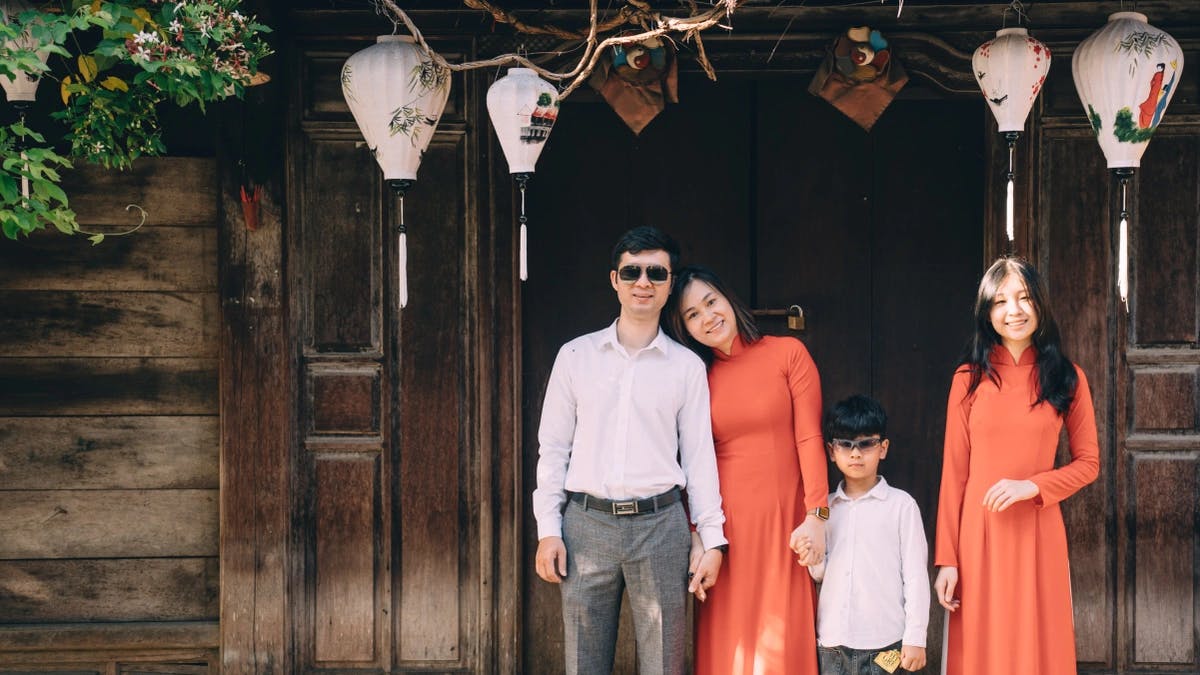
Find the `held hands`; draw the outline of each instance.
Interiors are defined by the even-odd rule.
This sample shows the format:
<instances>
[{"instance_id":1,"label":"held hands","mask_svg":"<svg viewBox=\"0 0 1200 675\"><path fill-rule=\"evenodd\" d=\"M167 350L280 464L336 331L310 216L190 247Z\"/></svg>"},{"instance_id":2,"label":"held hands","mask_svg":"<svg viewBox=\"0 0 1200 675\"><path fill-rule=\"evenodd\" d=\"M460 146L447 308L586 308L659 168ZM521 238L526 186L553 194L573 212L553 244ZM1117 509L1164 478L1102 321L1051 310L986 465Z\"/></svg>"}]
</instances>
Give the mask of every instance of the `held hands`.
<instances>
[{"instance_id":1,"label":"held hands","mask_svg":"<svg viewBox=\"0 0 1200 675\"><path fill-rule=\"evenodd\" d=\"M960 601L954 595L959 577L957 567L949 566L943 566L939 570L934 583L934 589L938 602L946 609L951 612L956 611L960 605Z\"/></svg>"},{"instance_id":2,"label":"held hands","mask_svg":"<svg viewBox=\"0 0 1200 675\"><path fill-rule=\"evenodd\" d=\"M924 647L919 647L907 645L903 645L901 651L900 667L909 671L916 671L922 669L926 664L926 651Z\"/></svg>"},{"instance_id":3,"label":"held hands","mask_svg":"<svg viewBox=\"0 0 1200 675\"><path fill-rule=\"evenodd\" d=\"M985 509L995 512L1002 512L1017 502L1032 499L1040 493L1039 487L1030 480L1019 480L1001 479L988 490L983 499L983 505Z\"/></svg>"},{"instance_id":4,"label":"held hands","mask_svg":"<svg viewBox=\"0 0 1200 675\"><path fill-rule=\"evenodd\" d=\"M797 562L804 566L810 566L823 562L825 554L825 521L810 514L792 533L789 540L789 546L797 556Z\"/></svg>"},{"instance_id":5,"label":"held hands","mask_svg":"<svg viewBox=\"0 0 1200 675\"><path fill-rule=\"evenodd\" d=\"M558 584L567 576L567 553L565 545L560 537L550 536L539 540L538 546L535 557L535 570L539 577L548 582Z\"/></svg>"}]
</instances>

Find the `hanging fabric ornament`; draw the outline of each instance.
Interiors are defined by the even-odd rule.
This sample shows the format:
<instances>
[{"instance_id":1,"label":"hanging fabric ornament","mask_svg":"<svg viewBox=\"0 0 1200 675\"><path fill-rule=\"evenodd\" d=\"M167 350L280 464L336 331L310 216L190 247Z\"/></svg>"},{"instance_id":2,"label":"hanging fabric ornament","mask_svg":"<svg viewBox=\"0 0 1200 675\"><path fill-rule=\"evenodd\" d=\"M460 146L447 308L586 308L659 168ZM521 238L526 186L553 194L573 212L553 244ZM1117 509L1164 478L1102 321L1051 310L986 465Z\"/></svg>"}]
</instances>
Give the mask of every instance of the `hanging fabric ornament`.
<instances>
[{"instance_id":1,"label":"hanging fabric ornament","mask_svg":"<svg viewBox=\"0 0 1200 675\"><path fill-rule=\"evenodd\" d=\"M525 198L526 184L534 172L536 162L557 119L560 103L558 91L553 85L537 76L534 70L526 68L510 68L506 76L496 81L488 90L487 103L489 115L512 174L519 184L521 200L519 241L520 247L520 280L528 279L527 230L527 218L525 212Z\"/></svg>"},{"instance_id":2,"label":"hanging fabric ornament","mask_svg":"<svg viewBox=\"0 0 1200 675\"><path fill-rule=\"evenodd\" d=\"M431 141L449 96L451 71L436 62L416 44L414 38L394 35L378 36L376 44L352 55L343 66L341 76L343 94L368 147L383 171L385 180L398 198L399 224L397 230L398 292L401 309L408 302L406 228L404 220L404 195L413 183L423 154Z\"/></svg>"},{"instance_id":3,"label":"hanging fabric ornament","mask_svg":"<svg viewBox=\"0 0 1200 675\"><path fill-rule=\"evenodd\" d=\"M0 85L4 90L11 105L21 110L27 109L35 101L37 89L41 78L40 74L19 71L12 76L0 75ZM14 26L22 13L34 9L26 0L0 0L0 14L5 25ZM34 50L40 43L32 37L29 31L25 30L17 37L6 41L4 46L11 51L24 50ZM37 57L44 66L47 62L50 53L46 50L35 51Z\"/></svg>"},{"instance_id":4,"label":"hanging fabric ornament","mask_svg":"<svg viewBox=\"0 0 1200 675\"><path fill-rule=\"evenodd\" d=\"M1128 286L1128 239L1127 186L1180 81L1184 58L1178 42L1167 33L1148 24L1145 15L1135 12L1118 12L1109 16L1108 23L1081 43L1071 60L1075 86L1108 165L1120 179L1122 212L1120 222L1118 274L1118 287L1122 302L1127 306Z\"/></svg>"},{"instance_id":5,"label":"hanging fabric ornament","mask_svg":"<svg viewBox=\"0 0 1200 675\"><path fill-rule=\"evenodd\" d=\"M1028 35L1027 29L1020 27L999 29L995 38L980 45L973 54L972 63L975 78L1008 146L1008 170L1006 174L1006 232L1010 247L1014 244L1014 160L1015 146L1034 102L1042 88L1049 70L1051 61L1050 51L1044 44Z\"/></svg>"}]
</instances>

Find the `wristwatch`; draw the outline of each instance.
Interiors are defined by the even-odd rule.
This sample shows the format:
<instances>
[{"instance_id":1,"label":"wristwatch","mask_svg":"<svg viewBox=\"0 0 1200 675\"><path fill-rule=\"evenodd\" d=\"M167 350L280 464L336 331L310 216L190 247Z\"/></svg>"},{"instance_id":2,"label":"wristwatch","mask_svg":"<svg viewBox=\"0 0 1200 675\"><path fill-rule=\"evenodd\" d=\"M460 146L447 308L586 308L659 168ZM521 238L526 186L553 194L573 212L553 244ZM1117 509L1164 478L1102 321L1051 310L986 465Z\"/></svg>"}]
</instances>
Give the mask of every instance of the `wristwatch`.
<instances>
[{"instance_id":1,"label":"wristwatch","mask_svg":"<svg viewBox=\"0 0 1200 675\"><path fill-rule=\"evenodd\" d=\"M828 521L830 512L828 507L823 506L821 507L817 507L806 512L810 515L814 515L818 518L824 521Z\"/></svg>"},{"instance_id":2,"label":"wristwatch","mask_svg":"<svg viewBox=\"0 0 1200 675\"><path fill-rule=\"evenodd\" d=\"M729 546L727 543L711 547L713 548L709 550L720 550L724 555L728 553Z\"/></svg>"}]
</instances>

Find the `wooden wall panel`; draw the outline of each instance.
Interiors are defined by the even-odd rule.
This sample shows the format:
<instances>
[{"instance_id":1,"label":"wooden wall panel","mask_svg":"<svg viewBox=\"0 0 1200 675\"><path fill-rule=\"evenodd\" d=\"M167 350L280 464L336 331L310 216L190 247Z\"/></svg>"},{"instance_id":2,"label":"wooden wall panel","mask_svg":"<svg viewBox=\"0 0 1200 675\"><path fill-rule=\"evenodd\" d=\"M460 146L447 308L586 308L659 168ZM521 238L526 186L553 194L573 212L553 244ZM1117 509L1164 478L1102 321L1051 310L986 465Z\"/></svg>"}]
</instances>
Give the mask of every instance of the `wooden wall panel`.
<instances>
[{"instance_id":1,"label":"wooden wall panel","mask_svg":"<svg viewBox=\"0 0 1200 675\"><path fill-rule=\"evenodd\" d=\"M1171 369L1133 369L1133 427L1134 431L1191 430L1197 428L1197 392L1199 368L1193 366Z\"/></svg>"},{"instance_id":2,"label":"wooden wall panel","mask_svg":"<svg viewBox=\"0 0 1200 675\"><path fill-rule=\"evenodd\" d=\"M1197 590L1195 585L1197 534L1197 461L1193 458L1180 459L1143 456L1133 458L1134 526L1133 542L1135 559L1133 660L1139 664L1196 665L1194 628L1196 624L1195 607Z\"/></svg>"},{"instance_id":3,"label":"wooden wall panel","mask_svg":"<svg viewBox=\"0 0 1200 675\"><path fill-rule=\"evenodd\" d=\"M0 291L0 316L11 322L8 329L0 332L0 352L8 356L72 357L81 356L192 356L213 357L217 356L217 299L215 293L20 291Z\"/></svg>"},{"instance_id":4,"label":"wooden wall panel","mask_svg":"<svg viewBox=\"0 0 1200 675\"><path fill-rule=\"evenodd\" d=\"M155 415L204 415L214 413L217 405L217 359L170 358L1 358L0 363L0 416L57 414L62 415L134 414Z\"/></svg>"},{"instance_id":5,"label":"wooden wall panel","mask_svg":"<svg viewBox=\"0 0 1200 675\"><path fill-rule=\"evenodd\" d=\"M32 560L0 561L0 592L5 608L0 624L139 621L192 621L215 616L217 607L218 566L215 558L174 557L170 558L132 558L112 560Z\"/></svg>"},{"instance_id":6,"label":"wooden wall panel","mask_svg":"<svg viewBox=\"0 0 1200 675\"><path fill-rule=\"evenodd\" d=\"M146 226L129 236L107 238L100 246L94 246L84 237L66 237L56 231L41 231L20 242L0 241L0 289L11 290L168 291L216 291L216 229L207 227L154 227Z\"/></svg>"},{"instance_id":7,"label":"wooden wall panel","mask_svg":"<svg viewBox=\"0 0 1200 675\"><path fill-rule=\"evenodd\" d=\"M381 301L379 255L379 210L380 198L378 168L365 147L358 147L352 136L334 139L312 137L306 145L308 156L301 195L304 216L300 224L302 266L309 305L306 348L320 352L379 352L381 348Z\"/></svg>"},{"instance_id":8,"label":"wooden wall panel","mask_svg":"<svg viewBox=\"0 0 1200 675\"><path fill-rule=\"evenodd\" d=\"M464 388L471 358L464 349L465 323L462 270L464 251L464 137L439 133L424 157L422 169L432 185L443 186L444 193L413 199L409 212L410 301L400 315L399 415L397 497L400 540L397 631L399 661L457 661L464 657L459 641L468 620L462 613L460 595L471 577L463 575L464 542L471 541L463 507L464 444L471 422L465 408Z\"/></svg>"},{"instance_id":9,"label":"wooden wall panel","mask_svg":"<svg viewBox=\"0 0 1200 675\"><path fill-rule=\"evenodd\" d=\"M1096 187L1108 184L1100 155L1089 151L1095 141L1089 129L1047 129L1040 162L1041 180L1038 219L1041 229L1039 268L1044 275L1063 338L1064 351L1085 370L1094 403L1101 448L1101 466L1099 479L1063 503L1062 510L1068 534L1078 658L1081 662L1107 664L1113 661L1112 643L1115 601L1111 569L1114 543L1106 520L1095 515L1108 512L1111 493L1107 486L1112 479L1111 414L1109 399L1113 392L1109 317L1112 288L1109 266L1100 261L1111 260L1110 230L1098 215L1108 210L1107 192ZM1059 448L1058 464L1070 461L1065 442ZM1049 195L1072 195L1071 199L1053 198Z\"/></svg>"},{"instance_id":10,"label":"wooden wall panel","mask_svg":"<svg viewBox=\"0 0 1200 675\"><path fill-rule=\"evenodd\" d=\"M376 530L376 511L379 500L378 457L318 457L315 469L315 535L314 661L318 664L354 662L361 666L376 659L376 573L375 556L378 549L378 534Z\"/></svg>"},{"instance_id":11,"label":"wooden wall panel","mask_svg":"<svg viewBox=\"0 0 1200 675\"><path fill-rule=\"evenodd\" d=\"M146 225L184 225L213 226L218 218L218 199L216 165L212 158L164 157L139 159L129 170L114 171L80 161L74 169L64 173L63 188L70 197L71 208L75 210L78 222L85 227L97 225L132 226L140 222L140 211L125 208L132 203L146 210Z\"/></svg>"},{"instance_id":12,"label":"wooden wall panel","mask_svg":"<svg viewBox=\"0 0 1200 675\"><path fill-rule=\"evenodd\" d=\"M59 489L218 488L218 420L216 416L150 417L124 417L52 417L0 418L0 487L6 490L39 489L51 485Z\"/></svg>"},{"instance_id":13,"label":"wooden wall panel","mask_svg":"<svg viewBox=\"0 0 1200 675\"><path fill-rule=\"evenodd\" d=\"M0 492L0 513L6 514L0 522L0 559L39 558L81 558L191 556L217 556L217 490L5 490Z\"/></svg>"},{"instance_id":14,"label":"wooden wall panel","mask_svg":"<svg viewBox=\"0 0 1200 675\"><path fill-rule=\"evenodd\" d=\"M1143 158L1136 180L1136 218L1131 222L1133 243L1131 249L1133 260L1131 282L1137 301L1134 305L1134 338L1138 344L1195 344L1200 341L1200 268L1196 249L1200 243L1200 148L1200 126L1172 127L1168 122L1157 130Z\"/></svg>"},{"instance_id":15,"label":"wooden wall panel","mask_svg":"<svg viewBox=\"0 0 1200 675\"><path fill-rule=\"evenodd\" d=\"M312 399L312 407L310 432L316 434L376 434L380 433L381 373L378 367L351 369L339 366L309 370L309 383Z\"/></svg>"}]
</instances>

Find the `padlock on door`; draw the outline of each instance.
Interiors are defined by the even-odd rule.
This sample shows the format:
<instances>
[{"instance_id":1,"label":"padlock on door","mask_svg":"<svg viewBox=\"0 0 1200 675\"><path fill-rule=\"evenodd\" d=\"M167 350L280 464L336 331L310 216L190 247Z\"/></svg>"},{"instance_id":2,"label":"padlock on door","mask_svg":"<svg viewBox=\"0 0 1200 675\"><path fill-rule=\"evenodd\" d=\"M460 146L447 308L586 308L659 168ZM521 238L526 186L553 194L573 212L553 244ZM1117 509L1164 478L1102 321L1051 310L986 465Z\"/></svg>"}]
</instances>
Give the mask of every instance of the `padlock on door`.
<instances>
[{"instance_id":1,"label":"padlock on door","mask_svg":"<svg viewBox=\"0 0 1200 675\"><path fill-rule=\"evenodd\" d=\"M803 309L798 305L791 305L787 311L787 321L789 330L798 331L803 331L805 328L805 319Z\"/></svg>"}]
</instances>

